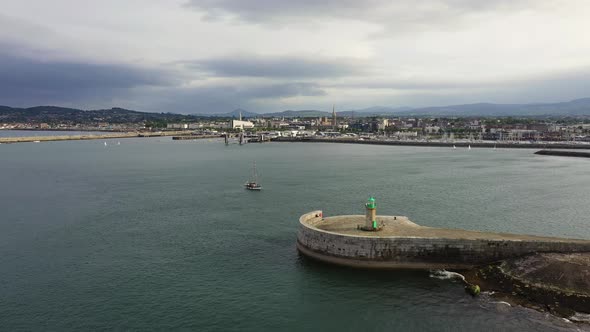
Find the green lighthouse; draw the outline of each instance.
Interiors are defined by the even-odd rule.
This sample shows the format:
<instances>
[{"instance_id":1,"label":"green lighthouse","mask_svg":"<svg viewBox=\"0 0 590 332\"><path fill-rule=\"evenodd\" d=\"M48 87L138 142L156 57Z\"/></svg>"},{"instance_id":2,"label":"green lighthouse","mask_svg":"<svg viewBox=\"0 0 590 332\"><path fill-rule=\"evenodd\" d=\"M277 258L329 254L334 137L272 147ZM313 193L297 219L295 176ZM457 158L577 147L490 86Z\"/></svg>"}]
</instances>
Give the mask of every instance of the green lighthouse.
<instances>
[{"instance_id":1,"label":"green lighthouse","mask_svg":"<svg viewBox=\"0 0 590 332\"><path fill-rule=\"evenodd\" d=\"M376 204L375 199L374 197L370 197L365 205L366 209L366 215L365 226L362 228L365 230L377 230L378 228L376 217Z\"/></svg>"}]
</instances>

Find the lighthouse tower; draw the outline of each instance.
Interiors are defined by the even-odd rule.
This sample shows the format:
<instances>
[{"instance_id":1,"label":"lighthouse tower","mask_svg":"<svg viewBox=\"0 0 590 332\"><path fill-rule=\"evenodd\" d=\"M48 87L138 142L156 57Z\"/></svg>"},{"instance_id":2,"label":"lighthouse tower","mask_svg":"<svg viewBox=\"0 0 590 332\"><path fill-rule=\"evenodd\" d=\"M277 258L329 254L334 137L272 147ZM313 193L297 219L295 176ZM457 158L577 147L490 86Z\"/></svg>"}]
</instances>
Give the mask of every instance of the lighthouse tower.
<instances>
[{"instance_id":1,"label":"lighthouse tower","mask_svg":"<svg viewBox=\"0 0 590 332\"><path fill-rule=\"evenodd\" d=\"M375 231L379 229L378 224L377 226L376 211L376 204L375 199L374 197L370 197L365 205L366 209L366 215L365 224L363 228L363 230L371 231Z\"/></svg>"}]
</instances>

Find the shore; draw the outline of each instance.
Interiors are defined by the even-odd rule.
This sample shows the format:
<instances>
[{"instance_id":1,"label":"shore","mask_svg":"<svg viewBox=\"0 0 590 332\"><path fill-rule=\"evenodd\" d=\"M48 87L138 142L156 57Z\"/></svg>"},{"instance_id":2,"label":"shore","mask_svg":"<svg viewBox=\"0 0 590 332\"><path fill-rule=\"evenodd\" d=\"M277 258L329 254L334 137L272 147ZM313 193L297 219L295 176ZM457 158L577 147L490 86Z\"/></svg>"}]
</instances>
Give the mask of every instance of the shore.
<instances>
[{"instance_id":1,"label":"shore","mask_svg":"<svg viewBox=\"0 0 590 332\"><path fill-rule=\"evenodd\" d=\"M479 285L483 291L494 292L493 296L505 301L543 311L547 311L555 315L570 319L578 312L590 314L590 257L590 253L585 253L539 253L523 257L504 260L498 263L462 272L467 282Z\"/></svg>"},{"instance_id":2,"label":"shore","mask_svg":"<svg viewBox=\"0 0 590 332\"><path fill-rule=\"evenodd\" d=\"M548 150L542 150L535 152L535 154L542 155L558 156L575 157L581 157L590 158L590 152L572 151L549 150Z\"/></svg>"},{"instance_id":3,"label":"shore","mask_svg":"<svg viewBox=\"0 0 590 332\"><path fill-rule=\"evenodd\" d=\"M133 138L144 137L178 136L183 137L188 136L186 132L178 131L172 131L168 132L106 132L103 134L90 134L86 135L82 134L74 135L39 136L11 137L0 137L0 144L24 143L31 142L45 142L56 141L79 140L113 139ZM209 137L201 137L205 139Z\"/></svg>"},{"instance_id":4,"label":"shore","mask_svg":"<svg viewBox=\"0 0 590 332\"><path fill-rule=\"evenodd\" d=\"M475 148L508 148L513 149L517 148L526 149L590 149L590 144L572 144L557 142L538 143L510 142L503 141L499 142L494 141L484 142L479 141L469 142L462 141L456 142L428 141L409 140L405 141L398 140L347 138L318 138L304 137L300 138L281 137L272 139L275 142L296 142L319 143L333 143L356 144L381 145L408 146L438 147Z\"/></svg>"}]
</instances>

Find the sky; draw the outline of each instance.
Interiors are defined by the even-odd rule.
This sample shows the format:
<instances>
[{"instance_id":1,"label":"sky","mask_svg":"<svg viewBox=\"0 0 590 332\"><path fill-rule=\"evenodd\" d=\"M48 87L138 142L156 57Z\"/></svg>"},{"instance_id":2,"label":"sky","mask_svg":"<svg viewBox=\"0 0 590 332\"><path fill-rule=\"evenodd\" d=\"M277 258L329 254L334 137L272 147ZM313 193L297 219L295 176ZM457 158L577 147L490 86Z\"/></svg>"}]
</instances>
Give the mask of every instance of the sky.
<instances>
[{"instance_id":1,"label":"sky","mask_svg":"<svg viewBox=\"0 0 590 332\"><path fill-rule=\"evenodd\" d=\"M0 105L19 107L51 105L89 109L119 107L152 112L196 113L224 113L240 108L259 113L287 110L331 110L333 104L340 110L356 110L374 106L399 107L421 107L482 102L505 103L553 102L590 97L590 0L396 0L111 0L91 1L69 0L0 0Z\"/></svg>"}]
</instances>

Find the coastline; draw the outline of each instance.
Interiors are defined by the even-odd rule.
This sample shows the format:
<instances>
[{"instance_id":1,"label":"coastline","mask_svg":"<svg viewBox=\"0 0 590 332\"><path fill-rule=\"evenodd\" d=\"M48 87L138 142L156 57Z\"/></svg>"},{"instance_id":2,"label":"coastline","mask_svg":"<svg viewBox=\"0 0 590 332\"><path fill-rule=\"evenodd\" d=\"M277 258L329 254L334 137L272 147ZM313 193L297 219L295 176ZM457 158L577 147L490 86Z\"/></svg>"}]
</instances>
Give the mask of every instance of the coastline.
<instances>
[{"instance_id":1,"label":"coastline","mask_svg":"<svg viewBox=\"0 0 590 332\"><path fill-rule=\"evenodd\" d=\"M570 151L550 150L542 150L535 152L535 154L542 155L556 156L575 157L590 158L590 152L574 151Z\"/></svg>"},{"instance_id":2,"label":"coastline","mask_svg":"<svg viewBox=\"0 0 590 332\"><path fill-rule=\"evenodd\" d=\"M433 147L448 147L453 148L454 145L457 148L508 148L512 149L516 148L521 149L590 149L590 144L570 144L558 142L544 143L527 143L483 142L448 142L426 141L411 141L389 140L370 140L330 138L298 138L280 137L272 139L273 142L291 142L314 143L330 143L353 144L381 145L404 146Z\"/></svg>"},{"instance_id":3,"label":"coastline","mask_svg":"<svg viewBox=\"0 0 590 332\"><path fill-rule=\"evenodd\" d=\"M503 260L490 265L482 266L460 272L465 278L466 282L479 285L483 291L493 292L493 297L515 304L547 312L560 317L569 318L578 312L588 314L590 310L590 272L587 268L590 258L590 252L572 253L555 253L539 253Z\"/></svg>"},{"instance_id":4,"label":"coastline","mask_svg":"<svg viewBox=\"0 0 590 332\"><path fill-rule=\"evenodd\" d=\"M61 141L78 140L116 139L148 137L177 136L186 136L186 132L171 131L169 132L106 132L103 134L90 134L86 135L82 134L72 135L39 136L20 136L0 137L0 144L12 144L16 143L39 142ZM202 137L206 139L211 137Z\"/></svg>"}]
</instances>

